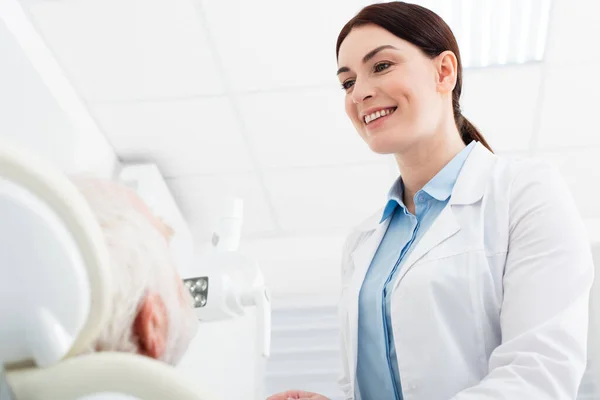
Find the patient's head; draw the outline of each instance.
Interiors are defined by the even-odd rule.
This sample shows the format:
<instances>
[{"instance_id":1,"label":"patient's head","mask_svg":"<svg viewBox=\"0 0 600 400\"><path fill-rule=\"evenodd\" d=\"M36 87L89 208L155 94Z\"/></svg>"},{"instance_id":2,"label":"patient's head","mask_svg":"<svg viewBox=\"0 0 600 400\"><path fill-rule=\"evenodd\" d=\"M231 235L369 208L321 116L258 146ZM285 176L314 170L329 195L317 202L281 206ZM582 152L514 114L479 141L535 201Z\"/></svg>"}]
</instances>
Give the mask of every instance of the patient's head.
<instances>
[{"instance_id":1,"label":"patient's head","mask_svg":"<svg viewBox=\"0 0 600 400\"><path fill-rule=\"evenodd\" d=\"M75 178L74 183L87 200L102 229L109 252L113 291L110 297L112 304L110 321L102 330L94 345L95 351L114 351L138 353L173 364L177 364L195 333L197 322L193 309L191 296L186 292L170 256L168 245L172 233L171 229L152 214L144 202L131 190L114 182L91 178Z\"/></svg>"}]
</instances>

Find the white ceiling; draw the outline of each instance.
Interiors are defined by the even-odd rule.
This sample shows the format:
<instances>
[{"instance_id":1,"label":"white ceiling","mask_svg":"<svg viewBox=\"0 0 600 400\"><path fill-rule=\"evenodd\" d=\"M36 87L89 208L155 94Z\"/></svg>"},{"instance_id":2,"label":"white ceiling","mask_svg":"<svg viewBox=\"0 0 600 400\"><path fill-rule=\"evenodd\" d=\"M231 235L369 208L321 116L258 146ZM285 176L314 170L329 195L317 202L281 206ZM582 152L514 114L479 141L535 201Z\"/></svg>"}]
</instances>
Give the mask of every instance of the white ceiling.
<instances>
[{"instance_id":1,"label":"white ceiling","mask_svg":"<svg viewBox=\"0 0 600 400\"><path fill-rule=\"evenodd\" d=\"M249 172L253 170L250 151L246 145L244 137L228 99L222 96L209 98L201 97L185 100L139 102L90 104L91 111L121 157L126 160L140 160L145 159L158 162L164 176L171 177L238 172Z\"/></svg>"},{"instance_id":2,"label":"white ceiling","mask_svg":"<svg viewBox=\"0 0 600 400\"><path fill-rule=\"evenodd\" d=\"M331 234L343 232L380 207L397 172L391 158L373 155L355 133L343 112L343 96L335 77L335 39L344 22L370 1L313 0L289 2L274 0L23 0L32 19L100 127L123 161L151 160L158 163L199 241L207 239L221 196L235 194L246 198L245 237L249 239ZM480 127L497 153L544 157L556 163L565 174L585 218L600 218L600 205L593 196L600 169L600 129L594 118L600 107L600 44L600 2L596 0L553 0L546 56L543 63L466 70L462 105L464 114ZM524 1L511 0L512 7L519 7Z\"/></svg>"},{"instance_id":3,"label":"white ceiling","mask_svg":"<svg viewBox=\"0 0 600 400\"><path fill-rule=\"evenodd\" d=\"M70 78L86 100L91 102L102 101L106 102L157 99L190 96L223 94L223 83L210 51L210 46L193 4L188 0L141 1L121 0L100 0L32 1L22 0L27 4L36 25Z\"/></svg>"}]
</instances>

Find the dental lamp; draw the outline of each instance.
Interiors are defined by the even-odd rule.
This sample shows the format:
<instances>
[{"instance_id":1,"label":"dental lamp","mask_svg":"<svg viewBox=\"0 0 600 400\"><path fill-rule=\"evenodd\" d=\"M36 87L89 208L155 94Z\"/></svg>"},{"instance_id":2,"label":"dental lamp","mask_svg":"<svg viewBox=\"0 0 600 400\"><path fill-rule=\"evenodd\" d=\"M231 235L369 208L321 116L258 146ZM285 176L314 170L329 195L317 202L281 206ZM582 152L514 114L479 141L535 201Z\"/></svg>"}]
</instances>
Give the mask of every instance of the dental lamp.
<instances>
[{"instance_id":1,"label":"dental lamp","mask_svg":"<svg viewBox=\"0 0 600 400\"><path fill-rule=\"evenodd\" d=\"M174 258L183 279L184 284L193 298L196 314L201 322L219 321L244 316L248 307L256 307L258 348L262 357L268 358L270 354L271 330L271 304L270 293L265 284L261 270L256 262L238 251L243 223L243 200L236 198L225 198L213 232L209 251L198 259L193 256L193 241L190 231L157 167L153 164L131 164L123 167L120 174L120 180L134 190L148 205L154 214L173 227L175 231L171 246ZM204 272L198 275L199 270Z\"/></svg>"},{"instance_id":2,"label":"dental lamp","mask_svg":"<svg viewBox=\"0 0 600 400\"><path fill-rule=\"evenodd\" d=\"M263 357L269 357L270 353L271 319L271 303L269 290L265 285L263 275L256 262L237 251L240 239L243 216L243 202L239 199L226 199L225 204L225 213L219 221L217 227L212 237L212 251L201 259L201 265L206 271L206 276L184 279L185 285L193 296L197 315L201 321L213 321L242 316L245 314L245 307L255 306L257 310L257 328L260 352Z\"/></svg>"}]
</instances>

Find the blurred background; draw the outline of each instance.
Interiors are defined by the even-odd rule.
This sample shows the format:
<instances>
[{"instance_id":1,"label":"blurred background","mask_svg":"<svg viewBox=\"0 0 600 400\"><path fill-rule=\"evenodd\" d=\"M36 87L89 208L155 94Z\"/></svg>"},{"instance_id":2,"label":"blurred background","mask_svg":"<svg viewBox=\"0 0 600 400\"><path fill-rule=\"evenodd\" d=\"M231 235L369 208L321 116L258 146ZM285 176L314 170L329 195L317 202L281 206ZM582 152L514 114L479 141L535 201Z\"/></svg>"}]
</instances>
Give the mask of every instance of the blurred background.
<instances>
[{"instance_id":1,"label":"blurred background","mask_svg":"<svg viewBox=\"0 0 600 400\"><path fill-rule=\"evenodd\" d=\"M341 247L348 230L382 206L398 172L393 158L373 154L355 132L344 112L343 94L336 77L335 42L342 25L370 1L343 0L0 0L0 137L15 141L45 156L69 173L89 172L112 177L127 163L151 162L157 165L190 227L198 253L208 244L224 196L243 197L245 206L241 250L258 261L273 295L273 354L266 367L266 375L252 373L252 364L243 360L253 334L249 320L210 325L181 366L182 372L201 380L228 399L236 399L263 383L265 393L294 388L314 390L338 399L336 379L339 372L336 315ZM568 182L593 242L600 241L600 130L597 120L600 108L600 0L433 0L416 2L440 13L457 35L465 69L462 103L463 114L479 127L495 152L505 156L542 158L558 166ZM582 400L593 398L582 388ZM202 347L212 340L221 344Z\"/></svg>"}]
</instances>

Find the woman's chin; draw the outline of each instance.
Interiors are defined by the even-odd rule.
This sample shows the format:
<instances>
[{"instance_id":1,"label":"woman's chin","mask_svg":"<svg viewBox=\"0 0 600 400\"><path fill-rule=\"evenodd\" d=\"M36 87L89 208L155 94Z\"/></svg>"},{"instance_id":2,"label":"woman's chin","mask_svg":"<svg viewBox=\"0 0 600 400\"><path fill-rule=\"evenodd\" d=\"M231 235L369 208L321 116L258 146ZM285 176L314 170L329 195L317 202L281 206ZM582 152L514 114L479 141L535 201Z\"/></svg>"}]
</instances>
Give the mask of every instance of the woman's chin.
<instances>
[{"instance_id":1,"label":"woman's chin","mask_svg":"<svg viewBox=\"0 0 600 400\"><path fill-rule=\"evenodd\" d=\"M390 141L383 138L372 138L367 143L370 149L375 153L383 155L393 154L398 152L398 143L391 143Z\"/></svg>"}]
</instances>

